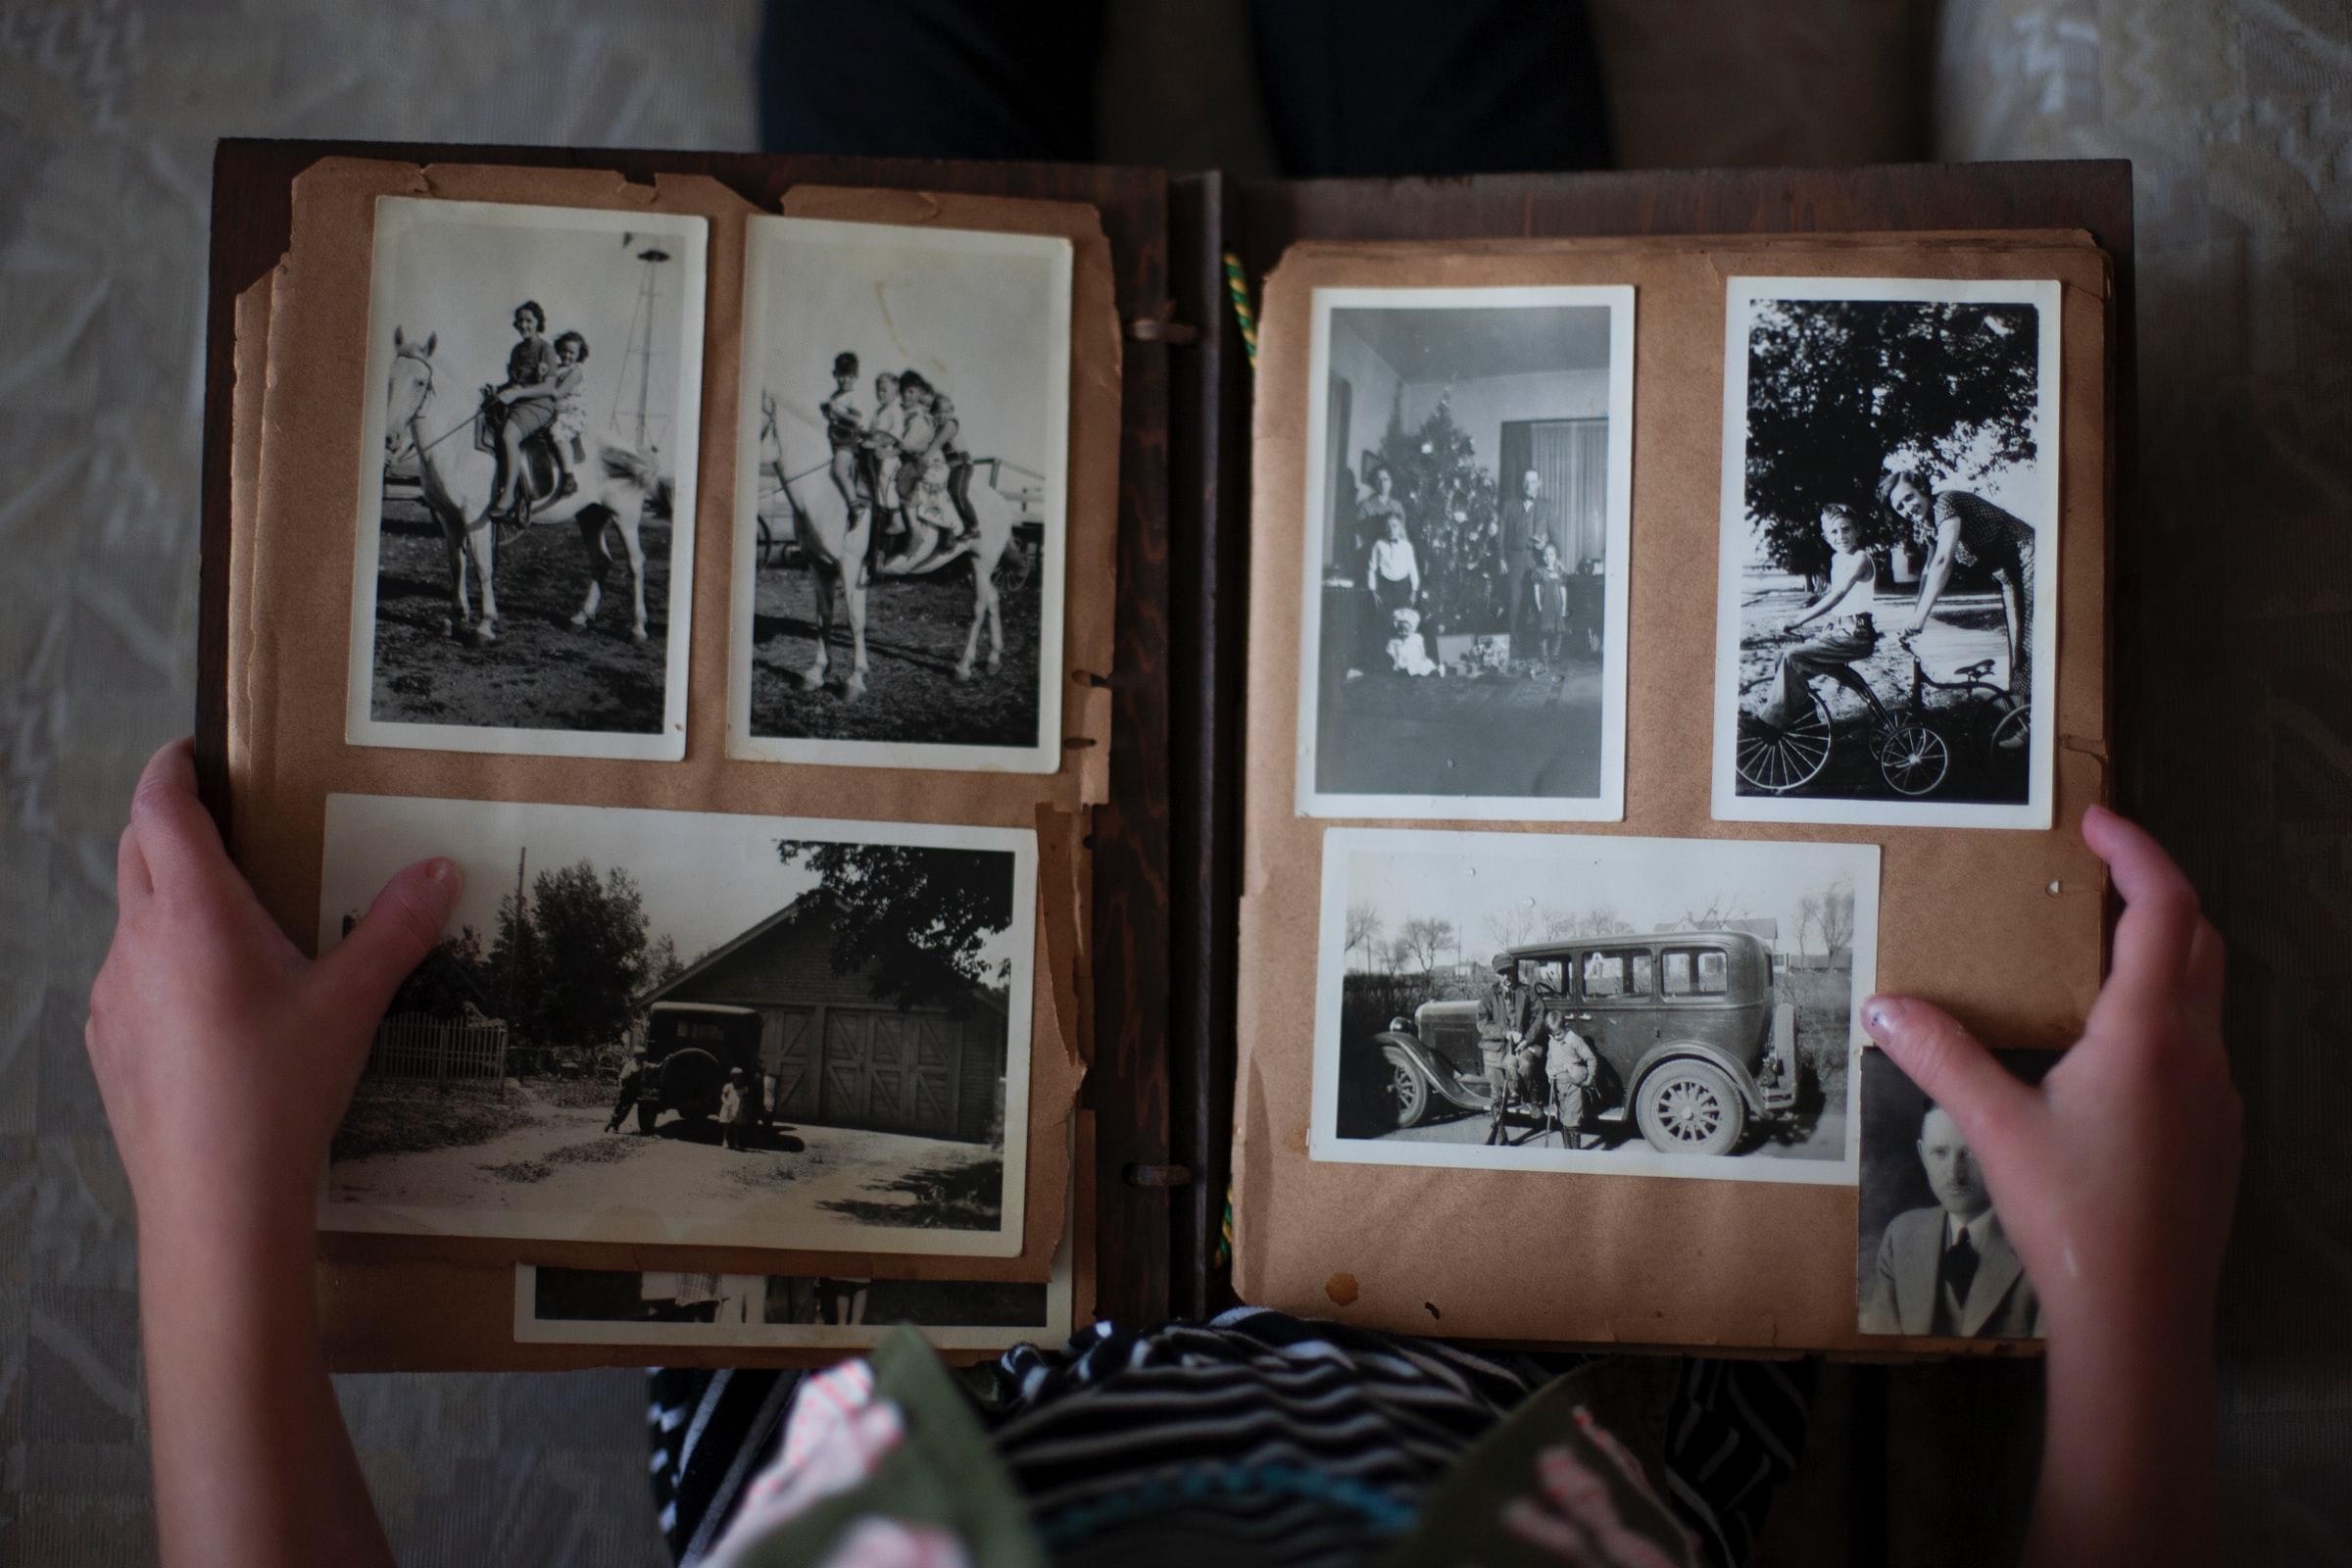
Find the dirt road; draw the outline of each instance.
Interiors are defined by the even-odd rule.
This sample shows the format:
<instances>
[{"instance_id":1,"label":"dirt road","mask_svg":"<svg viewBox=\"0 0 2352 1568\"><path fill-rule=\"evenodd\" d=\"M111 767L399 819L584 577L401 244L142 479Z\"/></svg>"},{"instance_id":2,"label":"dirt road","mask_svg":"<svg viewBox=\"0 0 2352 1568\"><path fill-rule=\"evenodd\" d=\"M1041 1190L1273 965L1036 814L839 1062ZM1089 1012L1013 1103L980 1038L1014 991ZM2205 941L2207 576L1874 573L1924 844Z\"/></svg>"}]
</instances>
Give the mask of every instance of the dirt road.
<instances>
[{"instance_id":1,"label":"dirt road","mask_svg":"<svg viewBox=\"0 0 2352 1568\"><path fill-rule=\"evenodd\" d=\"M607 1109L541 1106L535 1123L476 1145L340 1161L330 1168L332 1200L491 1212L593 1213L618 1202L651 1209L674 1221L724 1220L749 1202L788 1195L813 1218L843 1217L834 1204L854 1204L858 1223L924 1226L938 1219L913 1194L891 1190L892 1181L919 1172L967 1166L996 1158L997 1150L984 1146L855 1130L802 1126L780 1127L762 1147L736 1152L711 1140L710 1124L664 1119L654 1135L604 1132Z\"/></svg>"},{"instance_id":2,"label":"dirt road","mask_svg":"<svg viewBox=\"0 0 2352 1568\"><path fill-rule=\"evenodd\" d=\"M380 546L373 716L380 720L620 732L658 732L663 718L671 524L652 517L643 522L649 641L639 645L628 640L629 583L625 559L608 570L600 614L589 628L577 631L567 624L586 591L589 559L577 526L568 522L538 525L496 549L496 584L501 613L498 641L484 649L446 634L450 589L446 550L440 532L412 505L387 508ZM618 557L618 534L608 530L608 547Z\"/></svg>"},{"instance_id":3,"label":"dirt road","mask_svg":"<svg viewBox=\"0 0 2352 1568\"><path fill-rule=\"evenodd\" d=\"M1804 1139L1785 1144L1767 1139L1741 1152L1743 1157L1777 1159L1798 1158L1836 1160L1842 1158L1845 1139L1845 1114L1841 1107L1825 1107ZM1488 1136L1491 1121L1484 1111L1429 1121L1415 1128L1393 1130L1381 1136L1380 1142L1455 1145L1482 1145ZM1649 1147L1628 1123L1599 1123L1592 1129L1601 1134L1605 1149L1646 1151ZM1536 1129L1532 1118L1515 1117L1509 1131L1514 1141L1528 1140ZM1529 1146L1557 1150L1560 1141L1555 1136L1533 1142Z\"/></svg>"}]
</instances>

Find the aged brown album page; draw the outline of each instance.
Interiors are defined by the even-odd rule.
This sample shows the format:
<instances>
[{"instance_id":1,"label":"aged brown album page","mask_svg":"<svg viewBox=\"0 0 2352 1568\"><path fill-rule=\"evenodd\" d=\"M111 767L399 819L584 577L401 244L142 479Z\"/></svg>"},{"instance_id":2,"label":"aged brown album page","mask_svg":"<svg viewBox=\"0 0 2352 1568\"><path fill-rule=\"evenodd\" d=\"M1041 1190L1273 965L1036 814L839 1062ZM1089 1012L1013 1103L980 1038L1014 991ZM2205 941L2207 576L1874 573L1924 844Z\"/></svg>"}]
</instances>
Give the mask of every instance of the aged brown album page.
<instances>
[{"instance_id":1,"label":"aged brown album page","mask_svg":"<svg viewBox=\"0 0 2352 1568\"><path fill-rule=\"evenodd\" d=\"M2057 1050L2072 1041L2101 980L2105 877L2074 827L2105 788L2111 290L2107 258L2079 232L1299 245L1267 283L1256 380L1247 794L1239 988L1235 1288L1246 1301L1350 1322L1491 1341L1887 1351L1970 1347L1857 1334L1852 1131L1836 1179L1725 1180L1709 1174L1615 1174L1584 1153L1553 1155L1557 1169L1494 1168L1519 1151L1479 1148L1484 1112L1432 1119L1464 1158L1405 1163L1310 1159L1320 980L1340 967L1374 968L1370 906L1360 923L1324 908L1327 835L1355 847L1422 843L1496 883L1570 858L1647 895L1610 842L1748 840L1725 865L1822 864L1854 911L1856 884L1876 874L1875 977L1852 983L1930 997L2000 1045ZM2049 830L1717 820L1711 806L1728 279L1867 279L2055 281L2062 363L2057 406L2055 740ZM1574 511L1576 483L1574 423L1514 435L1511 412L1449 369L1448 349L1404 319L1371 323L1358 338L1392 369L1357 372L1348 445L1310 447L1310 417L1338 428L1338 351L1321 385L1309 339L1316 290L1524 291L1528 300L1631 288L1631 502L1621 820L1528 822L1494 811L1301 814L1302 695L1341 693L1359 711L1470 691L1506 658L1472 638L1422 638L1398 617L1348 645L1321 644L1321 669L1301 672L1302 606L1353 604L1371 585L1330 545L1314 602L1307 583L1309 488L1354 480L1369 552L1391 490L1372 456L1435 463L1388 443L1399 430L1425 454L1485 419L1456 464L1462 515L1481 504L1545 520ZM1529 566L1529 616L1513 629L1564 692L1580 667L1578 595L1622 566L1577 539L1572 520L1544 522L1562 546ZM1633 988L1665 999L1720 988L1763 942L1735 933L1634 959ZM1515 909L1403 961L1418 972L1450 963L1460 995L1492 948L1527 939ZM1718 929L1740 922L1608 909L1564 885L1555 902L1603 932ZM1411 748L1432 730L1400 708L1356 750L1401 778L1429 776ZM1393 544L1366 567L1398 607L1436 604L1409 551ZM1476 351L1492 380L1541 381L1526 334L1485 332ZM1708 862L1703 842L1641 851L1668 877ZM1496 744L1530 732L1526 715L1496 707ZM1887 588L1879 612L1908 611L1913 588ZM1525 897L1530 922L1555 894ZM1978 619L2001 625L1997 600Z\"/></svg>"},{"instance_id":2,"label":"aged brown album page","mask_svg":"<svg viewBox=\"0 0 2352 1568\"><path fill-rule=\"evenodd\" d=\"M662 176L651 187L596 171L542 171L327 160L297 180L288 260L240 303L236 453L250 456L232 523L232 580L244 588L232 618L230 687L232 849L266 905L306 949L317 926L326 801L332 795L637 808L830 820L1032 830L1038 840L1027 1140L1018 1255L905 1259L903 1275L1045 1278L1060 1231L1069 1171L1067 1126L1083 1062L1084 808L1101 798L1109 733L1106 695L1081 677L1109 664L1120 354L1106 247L1093 211L1070 205L893 192L793 190L784 205L833 219L1064 235L1073 246L1066 606L1059 727L1070 761L1052 775L930 774L909 770L727 761L724 749L743 225L753 209L712 180ZM372 214L385 195L696 217L709 222L684 760L676 762L354 746L344 740L344 664L351 632L355 497L365 400L383 391L365 386ZM334 1257L856 1274L873 1254L779 1253L748 1247L666 1248L407 1235L328 1236Z\"/></svg>"}]
</instances>

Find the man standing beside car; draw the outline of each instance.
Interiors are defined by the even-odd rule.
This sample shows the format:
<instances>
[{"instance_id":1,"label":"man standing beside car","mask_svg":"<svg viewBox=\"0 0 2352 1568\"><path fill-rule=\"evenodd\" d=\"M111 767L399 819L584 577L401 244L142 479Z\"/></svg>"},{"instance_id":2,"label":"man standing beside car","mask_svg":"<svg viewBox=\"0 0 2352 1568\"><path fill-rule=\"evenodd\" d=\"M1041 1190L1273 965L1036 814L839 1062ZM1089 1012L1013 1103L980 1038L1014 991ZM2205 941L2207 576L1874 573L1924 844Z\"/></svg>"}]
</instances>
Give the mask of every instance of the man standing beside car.
<instances>
[{"instance_id":1,"label":"man standing beside car","mask_svg":"<svg viewBox=\"0 0 2352 1568\"><path fill-rule=\"evenodd\" d=\"M628 1064L619 1075L615 1104L606 1129L608 1133L618 1131L638 1102L645 1075L646 1059L643 1052L632 1053Z\"/></svg>"},{"instance_id":2,"label":"man standing beside car","mask_svg":"<svg viewBox=\"0 0 2352 1568\"><path fill-rule=\"evenodd\" d=\"M1479 1045L1490 1092L1491 1122L1487 1145L1504 1142L1503 1117L1521 1067L1521 1057L1530 1020L1530 997L1527 988L1518 981L1516 962L1508 953L1496 953L1492 960L1490 977L1481 991L1478 1018Z\"/></svg>"}]
</instances>

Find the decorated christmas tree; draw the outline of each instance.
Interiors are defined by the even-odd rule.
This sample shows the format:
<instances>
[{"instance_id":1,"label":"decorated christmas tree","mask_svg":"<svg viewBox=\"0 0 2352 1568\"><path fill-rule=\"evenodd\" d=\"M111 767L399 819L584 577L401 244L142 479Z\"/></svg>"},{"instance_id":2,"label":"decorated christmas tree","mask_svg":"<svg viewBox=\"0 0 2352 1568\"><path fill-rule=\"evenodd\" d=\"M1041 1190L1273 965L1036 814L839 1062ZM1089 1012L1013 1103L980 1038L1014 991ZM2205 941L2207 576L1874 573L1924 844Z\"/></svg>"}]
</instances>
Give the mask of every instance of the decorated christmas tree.
<instances>
[{"instance_id":1,"label":"decorated christmas tree","mask_svg":"<svg viewBox=\"0 0 2352 1568\"><path fill-rule=\"evenodd\" d=\"M1454 420L1447 396L1443 395L1417 430L1405 430L1400 404L1395 407L1379 454L1391 471L1422 573L1424 629L1434 635L1503 630L1505 622L1496 483L1493 471L1479 463L1471 436Z\"/></svg>"}]
</instances>

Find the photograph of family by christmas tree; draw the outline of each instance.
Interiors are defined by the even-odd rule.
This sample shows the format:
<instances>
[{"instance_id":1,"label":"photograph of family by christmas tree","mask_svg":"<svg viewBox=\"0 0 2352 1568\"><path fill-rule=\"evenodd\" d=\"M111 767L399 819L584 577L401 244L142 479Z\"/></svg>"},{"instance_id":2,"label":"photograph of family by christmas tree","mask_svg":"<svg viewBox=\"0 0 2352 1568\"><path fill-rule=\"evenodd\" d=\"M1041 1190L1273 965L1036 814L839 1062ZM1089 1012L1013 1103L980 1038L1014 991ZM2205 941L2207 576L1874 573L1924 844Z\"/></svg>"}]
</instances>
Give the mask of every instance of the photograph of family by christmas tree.
<instances>
[{"instance_id":1,"label":"photograph of family by christmas tree","mask_svg":"<svg viewBox=\"0 0 2352 1568\"><path fill-rule=\"evenodd\" d=\"M1614 287L1316 290L1307 517L1308 578L1301 675L1300 810L1320 814L1607 820L1622 815L1627 516L1630 468L1632 289Z\"/></svg>"}]
</instances>

